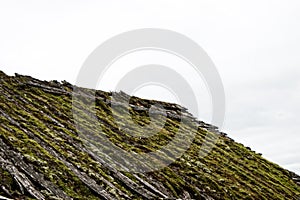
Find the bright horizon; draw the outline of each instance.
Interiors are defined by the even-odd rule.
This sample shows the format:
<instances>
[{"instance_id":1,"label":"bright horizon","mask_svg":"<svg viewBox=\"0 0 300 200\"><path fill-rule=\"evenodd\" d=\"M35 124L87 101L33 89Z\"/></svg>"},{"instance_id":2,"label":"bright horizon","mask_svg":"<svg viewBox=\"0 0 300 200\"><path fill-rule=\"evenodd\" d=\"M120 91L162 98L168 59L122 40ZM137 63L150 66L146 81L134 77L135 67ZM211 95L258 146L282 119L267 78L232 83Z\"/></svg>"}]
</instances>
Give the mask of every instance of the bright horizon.
<instances>
[{"instance_id":1,"label":"bright horizon","mask_svg":"<svg viewBox=\"0 0 300 200\"><path fill-rule=\"evenodd\" d=\"M300 174L300 123L298 115L300 108L299 104L300 100L300 55L300 2L296 0L281 1L275 0L270 2L265 0L246 2L230 0L226 1L192 1L188 3L181 1L153 1L141 2L136 0L107 2L101 1L29 1L24 2L14 0L0 3L0 23L1 27L0 38L0 70L9 75L16 73L27 75L43 80L66 80L73 84L84 61L95 48L108 39L123 32L141 28L159 28L172 30L183 34L195 41L204 49L216 65L225 87L226 103L226 117L225 124L222 130L235 140L262 154L266 158L288 169ZM115 64L115 69L110 72L104 80L106 84L98 87L104 90L114 90L114 85L126 70L139 64L153 62L158 63L165 62L184 74L183 68L185 64L167 55L152 54L130 56ZM149 87L136 92L137 96L175 102L176 98L162 88ZM210 122L211 103L207 92L203 83L195 83L191 77L191 83L202 89L199 94L203 112L197 117L205 121ZM125 66L124 70L120 72L120 66Z\"/></svg>"}]
</instances>

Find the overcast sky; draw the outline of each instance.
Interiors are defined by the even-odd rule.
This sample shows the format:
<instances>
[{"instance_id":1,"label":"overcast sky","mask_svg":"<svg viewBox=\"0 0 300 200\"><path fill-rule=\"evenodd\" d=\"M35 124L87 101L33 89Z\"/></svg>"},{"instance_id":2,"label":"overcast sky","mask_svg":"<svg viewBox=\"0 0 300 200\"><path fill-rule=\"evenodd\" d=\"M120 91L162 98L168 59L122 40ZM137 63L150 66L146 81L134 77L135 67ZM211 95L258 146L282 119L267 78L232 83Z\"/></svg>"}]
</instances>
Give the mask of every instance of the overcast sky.
<instances>
[{"instance_id":1,"label":"overcast sky","mask_svg":"<svg viewBox=\"0 0 300 200\"><path fill-rule=\"evenodd\" d=\"M60 1L56 0L48 1L41 0L31 1L8 1L0 0L0 70L10 75L15 73L26 74L44 80L66 80L74 84L80 68L87 57L98 45L115 35L134 29L143 28L160 28L172 30L183 34L195 41L206 51L215 64L223 81L226 97L226 117L225 124L222 129L228 132L229 136L261 153L267 158L295 172L300 173L300 119L298 113L300 109L300 54L300 0L282 0L255 0L247 1L233 0L181 1L169 0L165 1L159 0L144 1L134 0L122 1L78 0ZM172 101L171 97L162 89L156 88L140 90L139 95L149 98L159 98ZM199 114L199 118L209 121L209 104L204 99L205 114ZM136 63L140 64L143 56L135 55ZM109 84L99 89L114 90ZM111 77L106 79L115 82L118 77ZM115 64L116 69L122 64ZM156 58L153 52L151 58ZM163 61L157 57L157 62Z\"/></svg>"}]
</instances>

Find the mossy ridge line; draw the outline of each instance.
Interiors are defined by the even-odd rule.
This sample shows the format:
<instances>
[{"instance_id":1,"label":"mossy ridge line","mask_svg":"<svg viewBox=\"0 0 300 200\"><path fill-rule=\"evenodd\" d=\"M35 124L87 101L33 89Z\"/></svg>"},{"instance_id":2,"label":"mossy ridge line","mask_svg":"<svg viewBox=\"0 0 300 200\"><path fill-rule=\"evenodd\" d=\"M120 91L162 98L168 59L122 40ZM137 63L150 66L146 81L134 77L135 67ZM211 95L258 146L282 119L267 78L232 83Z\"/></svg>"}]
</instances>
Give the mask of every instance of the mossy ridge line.
<instances>
[{"instance_id":1,"label":"mossy ridge line","mask_svg":"<svg viewBox=\"0 0 300 200\"><path fill-rule=\"evenodd\" d=\"M74 187L64 187L72 183L79 183L81 188L85 185L71 169L70 164L77 170L104 187L105 191L112 196L108 198L128 199L159 198L210 199L297 199L300 192L296 175L264 159L258 154L235 142L224 134L219 132L215 127L195 119L184 109L177 105L160 102L168 111L168 120L163 130L154 137L144 140L138 140L119 130L111 115L110 109L112 93L85 89L86 98L91 98L91 94L96 94L96 104L97 116L101 123L105 133L112 141L121 147L130 151L141 152L147 152L155 150L166 144L176 133L180 116L187 117L197 122L199 126L194 142L183 156L165 169L155 172L143 174L132 174L117 171L109 166L98 156L84 147L74 125L72 113L72 94L73 86L65 82L64 83L40 81L27 76L18 75L10 78L0 71L1 78L0 83L0 119L1 123L0 130L1 137L11 149L29 158L24 160L31 165L36 172L41 173L44 169L39 168L39 163L48 162L40 165L44 168L52 168L48 164L53 163L56 171L51 170L51 176L65 177L66 181L51 179L51 182L67 194L75 198L86 199L85 194L89 194L91 199L100 198L87 189L78 189ZM149 123L147 110L155 101L139 99L133 96L130 101L131 108L130 113L136 122L141 125ZM23 196L28 198L32 198L29 193L23 194L13 182L10 174L6 171L1 170L1 176L5 182L5 189L0 189L0 195L9 195L13 197ZM200 160L197 156L205 136L212 133L221 135L220 140L207 157ZM83 129L88 132L93 132L94 126L87 121ZM41 189L41 194L50 199L55 197ZM125 108L121 107L118 111L121 117ZM56 154L48 153L49 146ZM190 131L188 124L183 130ZM63 171L70 171L65 174L59 174ZM125 98L124 93L119 94ZM61 162L60 156L65 162Z\"/></svg>"}]
</instances>

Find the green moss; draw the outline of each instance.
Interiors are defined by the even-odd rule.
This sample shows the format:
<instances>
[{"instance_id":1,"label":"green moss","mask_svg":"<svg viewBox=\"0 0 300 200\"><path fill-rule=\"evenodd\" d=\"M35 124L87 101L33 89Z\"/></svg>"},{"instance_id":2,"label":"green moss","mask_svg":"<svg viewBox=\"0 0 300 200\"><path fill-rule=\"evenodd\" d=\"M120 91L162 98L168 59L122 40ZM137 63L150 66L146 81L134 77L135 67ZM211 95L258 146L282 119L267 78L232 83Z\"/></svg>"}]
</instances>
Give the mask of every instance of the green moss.
<instances>
[{"instance_id":1,"label":"green moss","mask_svg":"<svg viewBox=\"0 0 300 200\"><path fill-rule=\"evenodd\" d=\"M7 115L0 115L0 137L9 147L23 156L23 160L27 163L39 174L62 190L69 196L75 199L97 199L101 197L75 174L74 168L88 177L97 185L105 189L108 194L118 199L144 199L145 191L153 191L139 180L133 174L126 172L118 172L127 177L130 184L124 180L108 167L98 161L87 151L81 136L85 133L94 134L95 138L89 141L96 146L100 144L108 156L113 153L109 147L96 140L104 136L108 137L110 141L125 150L140 153L146 153L158 150L169 143L176 135L180 126L187 133L192 132L196 134L193 142L185 153L173 163L161 170L141 175L142 179L170 197L177 198L183 198L184 192L188 192L191 198L199 199L202 193L215 199L292 199L300 194L300 187L291 180L290 173L279 166L268 161L249 149L225 136L221 137L211 152L204 158L199 158L199 152L206 136L213 134L200 127L196 130L192 129L190 124L181 124L179 120L168 116L164 126L157 134L147 138L132 137L132 134L143 134L145 126L151 122L157 126L161 121L157 120L150 121L148 110L140 111L129 109L131 120L124 119L124 114L128 110L123 106L117 106L113 113L109 104L101 99L110 100L112 93L96 91L96 100L94 105L90 105L95 111L100 124L95 124L84 111L87 106L84 102L89 102L88 96L84 101L78 101L78 107L73 109L72 104L71 87L54 83L37 82L43 86L57 87L67 93L55 94L41 88L25 84L32 78L28 77L8 77L1 74L0 110ZM12 174L0 167L1 184L17 197L21 195ZM148 108L157 102L134 97L130 99L130 103ZM77 132L73 117L73 110L84 117L78 119L82 127L81 132ZM41 188L42 193L49 199L57 198L44 188ZM84 89L85 94L93 95L95 91ZM166 107L175 109L173 105L161 102ZM119 127L119 124L128 125L126 131ZM0 189L0 195L8 195ZM115 119L114 114L119 118L118 123ZM26 192L25 196L32 198Z\"/></svg>"}]
</instances>

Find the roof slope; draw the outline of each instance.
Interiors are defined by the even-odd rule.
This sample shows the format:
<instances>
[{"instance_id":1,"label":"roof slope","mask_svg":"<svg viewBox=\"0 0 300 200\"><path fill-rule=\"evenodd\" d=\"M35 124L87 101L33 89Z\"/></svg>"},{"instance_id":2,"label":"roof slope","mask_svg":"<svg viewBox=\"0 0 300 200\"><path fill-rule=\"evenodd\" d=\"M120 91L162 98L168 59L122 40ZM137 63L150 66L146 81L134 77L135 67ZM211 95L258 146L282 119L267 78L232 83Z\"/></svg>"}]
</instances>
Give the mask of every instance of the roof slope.
<instances>
[{"instance_id":1,"label":"roof slope","mask_svg":"<svg viewBox=\"0 0 300 200\"><path fill-rule=\"evenodd\" d=\"M243 145L232 140L223 133L219 133L216 128L197 120L198 129L195 138L187 151L173 163L158 171L143 173L131 173L116 170L98 157L95 153L85 146L75 126L72 111L72 96L73 86L66 82L60 83L56 81L46 82L22 75L8 76L0 71L0 181L0 196L23 199L167 199L299 199L300 188L296 181L300 180L298 176L265 159L261 156ZM193 118L187 111L181 112L181 106L161 102L168 111L166 123L161 131L147 140L130 136L118 128L118 124L114 121L110 110L112 93L97 91L96 107L97 115L106 136L121 148L138 153L153 151L166 144L176 135L180 116ZM149 123L148 108L157 101L144 100L134 97L131 101L131 113L136 122L142 125ZM220 138L211 152L204 158L200 158L198 153L206 134L220 134ZM94 132L95 127L87 121L82 120L83 132ZM120 106L120 114L126 109ZM135 130L139 134L143 134L142 130ZM189 127L186 127L185 131L189 132ZM127 96L120 92L120 96Z\"/></svg>"}]
</instances>

